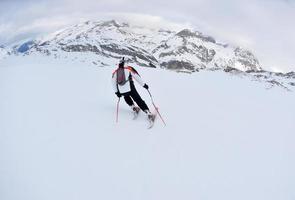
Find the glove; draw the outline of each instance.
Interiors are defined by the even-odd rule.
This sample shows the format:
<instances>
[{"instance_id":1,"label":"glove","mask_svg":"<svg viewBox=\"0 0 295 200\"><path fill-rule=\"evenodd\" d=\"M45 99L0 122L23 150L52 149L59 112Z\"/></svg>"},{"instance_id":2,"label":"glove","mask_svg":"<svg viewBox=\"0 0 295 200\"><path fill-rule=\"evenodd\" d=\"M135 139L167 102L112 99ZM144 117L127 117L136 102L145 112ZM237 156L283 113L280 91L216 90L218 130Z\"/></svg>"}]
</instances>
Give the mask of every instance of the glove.
<instances>
[{"instance_id":1,"label":"glove","mask_svg":"<svg viewBox=\"0 0 295 200\"><path fill-rule=\"evenodd\" d=\"M149 88L150 87L146 84L145 83L143 87L148 90Z\"/></svg>"},{"instance_id":2,"label":"glove","mask_svg":"<svg viewBox=\"0 0 295 200\"><path fill-rule=\"evenodd\" d=\"M116 94L119 99L122 95L118 92L114 93Z\"/></svg>"}]
</instances>

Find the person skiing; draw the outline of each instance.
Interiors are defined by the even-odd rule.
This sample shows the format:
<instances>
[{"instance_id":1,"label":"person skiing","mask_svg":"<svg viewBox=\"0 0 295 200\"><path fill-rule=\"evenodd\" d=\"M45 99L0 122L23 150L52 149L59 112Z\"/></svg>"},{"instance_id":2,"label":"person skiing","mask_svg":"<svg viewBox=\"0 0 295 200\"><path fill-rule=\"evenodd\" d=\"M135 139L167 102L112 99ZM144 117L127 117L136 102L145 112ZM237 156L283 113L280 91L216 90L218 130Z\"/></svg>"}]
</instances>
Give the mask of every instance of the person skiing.
<instances>
[{"instance_id":1,"label":"person skiing","mask_svg":"<svg viewBox=\"0 0 295 200\"><path fill-rule=\"evenodd\" d=\"M149 86L142 80L139 74L133 67L129 66L125 67L125 63L124 56L120 61L118 67L112 74L112 83L114 91L118 98L124 97L125 102L130 106L133 112L135 117L137 116L140 111L140 109L145 113L147 114L149 122L150 121L154 121L155 117L150 111L147 105L136 90L133 79L137 81L137 83L143 87L148 90ZM135 103L139 106L135 106L134 102L135 100Z\"/></svg>"}]
</instances>

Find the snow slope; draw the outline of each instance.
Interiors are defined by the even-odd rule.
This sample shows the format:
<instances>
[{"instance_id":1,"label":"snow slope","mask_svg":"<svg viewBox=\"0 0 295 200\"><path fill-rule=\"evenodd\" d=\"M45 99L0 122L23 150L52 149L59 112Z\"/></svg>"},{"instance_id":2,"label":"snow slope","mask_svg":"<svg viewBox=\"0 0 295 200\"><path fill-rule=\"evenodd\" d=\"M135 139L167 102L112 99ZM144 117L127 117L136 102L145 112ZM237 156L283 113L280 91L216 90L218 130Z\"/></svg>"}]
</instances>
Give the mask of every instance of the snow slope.
<instances>
[{"instance_id":1,"label":"snow slope","mask_svg":"<svg viewBox=\"0 0 295 200\"><path fill-rule=\"evenodd\" d=\"M266 91L261 84L236 77L219 71L213 72L203 71L189 75L160 69L144 68L137 68L149 85L155 101L167 123L165 128L159 119L152 130L147 130L146 118L142 113L136 121L132 121L132 114L123 101L120 106L119 124L115 124L115 111L117 99L112 90L110 79L113 68L109 67L102 68L91 66L81 63L43 57L11 57L0 62L0 200L90 200L94 199L115 200L177 200L181 199L190 200L200 199L215 200L293 200L295 196L295 149L294 144L295 94L278 88ZM148 93L137 85L138 90L148 104L151 105Z\"/></svg>"}]
</instances>

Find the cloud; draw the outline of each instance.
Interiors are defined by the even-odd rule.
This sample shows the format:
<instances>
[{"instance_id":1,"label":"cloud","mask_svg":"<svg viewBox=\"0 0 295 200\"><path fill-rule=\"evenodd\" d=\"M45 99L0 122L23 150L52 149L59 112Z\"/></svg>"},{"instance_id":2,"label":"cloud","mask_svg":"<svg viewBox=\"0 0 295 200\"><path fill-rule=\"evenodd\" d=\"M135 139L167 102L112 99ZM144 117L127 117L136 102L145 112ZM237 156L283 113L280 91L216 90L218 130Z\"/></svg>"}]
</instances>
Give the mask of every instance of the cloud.
<instances>
[{"instance_id":1,"label":"cloud","mask_svg":"<svg viewBox=\"0 0 295 200\"><path fill-rule=\"evenodd\" d=\"M146 1L142 0L133 1L131 0L58 0L2 0L0 3L0 43L10 43L16 40L23 39L30 36L33 37L51 32L69 25L85 21L89 19L96 20L115 19L121 21L128 21L135 24L158 28L158 27L169 28L177 30L186 27L192 27L205 33L214 36L217 40L243 46L251 50L257 55L263 66L284 71L295 70L295 59L293 55L295 51L295 29L293 25L293 19L295 19L295 5L294 0L222 0L185 0L173 2L166 0L161 1L155 0Z\"/></svg>"}]
</instances>

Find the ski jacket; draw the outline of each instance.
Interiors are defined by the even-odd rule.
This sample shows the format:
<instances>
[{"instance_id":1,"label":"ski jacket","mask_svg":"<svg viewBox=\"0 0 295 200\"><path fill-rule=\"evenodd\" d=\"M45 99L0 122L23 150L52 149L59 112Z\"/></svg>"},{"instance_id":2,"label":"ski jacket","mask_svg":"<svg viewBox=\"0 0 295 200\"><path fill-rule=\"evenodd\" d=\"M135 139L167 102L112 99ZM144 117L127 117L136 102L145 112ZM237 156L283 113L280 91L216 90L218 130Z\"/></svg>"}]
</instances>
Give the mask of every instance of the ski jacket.
<instances>
[{"instance_id":1,"label":"ski jacket","mask_svg":"<svg viewBox=\"0 0 295 200\"><path fill-rule=\"evenodd\" d=\"M118 84L118 73L119 68L118 68L113 72L112 77L112 83L114 91L123 94L131 91L131 82L133 82L133 78L142 86L146 85L145 84L138 73L133 67L129 66L128 67L124 67L124 73L126 77L126 81L122 84Z\"/></svg>"}]
</instances>

